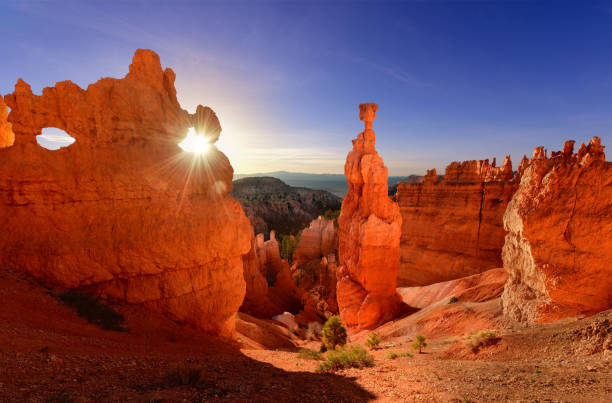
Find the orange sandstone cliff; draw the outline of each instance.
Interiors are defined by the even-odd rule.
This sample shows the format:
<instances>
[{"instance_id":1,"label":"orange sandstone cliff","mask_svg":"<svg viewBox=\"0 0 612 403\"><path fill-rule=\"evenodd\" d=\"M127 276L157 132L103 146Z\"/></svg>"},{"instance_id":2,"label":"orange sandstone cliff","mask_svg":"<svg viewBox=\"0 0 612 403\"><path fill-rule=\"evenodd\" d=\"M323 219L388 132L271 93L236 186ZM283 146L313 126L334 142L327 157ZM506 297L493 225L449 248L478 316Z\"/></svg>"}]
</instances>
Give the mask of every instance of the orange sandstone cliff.
<instances>
[{"instance_id":1,"label":"orange sandstone cliff","mask_svg":"<svg viewBox=\"0 0 612 403\"><path fill-rule=\"evenodd\" d=\"M549 322L560 318L583 314L589 314L612 308L612 163L605 161L605 155L599 138L594 137L586 147L583 143L577 153L573 153L574 141L566 142L563 151L553 153L548 158L543 147L536 148L530 161L525 158L517 170L521 176L520 186L509 204L504 216L504 226L508 232L503 249L504 268L510 273L502 297L505 313L517 320L533 322Z\"/></svg>"},{"instance_id":2,"label":"orange sandstone cliff","mask_svg":"<svg viewBox=\"0 0 612 403\"><path fill-rule=\"evenodd\" d=\"M33 94L29 85L20 79L13 93L5 96L4 101L12 110L6 122L6 107L0 102L0 177L0 265L26 271L43 280L60 286L86 288L108 299L133 304L142 304L210 333L229 336L233 333L236 314L245 294L242 258L249 250L251 227L240 205L228 195L232 185L233 170L227 158L214 145L222 129L212 109L199 106L192 116L179 106L174 85L175 74L170 68L162 70L158 55L148 50L137 50L124 79L103 78L85 90L70 81L59 82L53 87L45 88L40 96ZM53 151L41 148L34 137L47 127L58 127L77 139L72 146ZM184 152L176 145L184 138L189 127L193 127L211 143L210 150L200 156ZM14 142L8 132L9 122L15 135Z\"/></svg>"},{"instance_id":3,"label":"orange sandstone cliff","mask_svg":"<svg viewBox=\"0 0 612 403\"><path fill-rule=\"evenodd\" d=\"M496 167L495 159L491 165L488 160L453 162L447 166L444 177L439 181L435 169L428 172L422 183L398 183L396 198L399 204L402 217L402 224L398 281L400 287L426 285L459 278L502 266L501 252L504 242L503 214L518 185L513 179L512 164L508 156L501 167Z\"/></svg>"},{"instance_id":4,"label":"orange sandstone cliff","mask_svg":"<svg viewBox=\"0 0 612 403\"><path fill-rule=\"evenodd\" d=\"M375 150L375 134L371 125L376 116L377 104L360 104L360 119L365 122L365 130L359 134L353 142L353 148L349 153L346 160L345 169L349 190L342 204L338 230L339 242L339 267L337 275L337 300L340 314L344 323L351 328L372 328L396 316L401 308L401 300L396 291L396 281L399 258L399 249L402 219L398 205L389 198L387 181L388 171L381 158Z\"/></svg>"}]
</instances>

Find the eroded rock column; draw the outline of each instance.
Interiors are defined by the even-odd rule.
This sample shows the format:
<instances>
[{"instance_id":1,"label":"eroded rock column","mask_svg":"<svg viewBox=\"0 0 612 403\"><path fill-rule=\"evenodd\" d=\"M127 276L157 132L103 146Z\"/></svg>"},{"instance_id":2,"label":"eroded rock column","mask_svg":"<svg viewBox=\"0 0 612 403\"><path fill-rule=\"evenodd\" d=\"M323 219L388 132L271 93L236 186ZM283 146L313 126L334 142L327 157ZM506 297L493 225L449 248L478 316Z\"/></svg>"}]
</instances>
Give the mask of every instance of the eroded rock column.
<instances>
[{"instance_id":1,"label":"eroded rock column","mask_svg":"<svg viewBox=\"0 0 612 403\"><path fill-rule=\"evenodd\" d=\"M351 328L372 328L395 317L399 312L401 305L400 299L396 292L396 282L399 260L399 249L402 221L398 205L388 197L387 183L388 171L381 158L375 150L375 135L372 122L376 119L377 105L373 103L360 104L360 120L365 121L365 129L353 141L353 148L348 154L345 165L345 173L348 182L349 190L343 202L339 219L339 259L341 265L338 270L337 297L340 314L344 323Z\"/></svg>"}]
</instances>

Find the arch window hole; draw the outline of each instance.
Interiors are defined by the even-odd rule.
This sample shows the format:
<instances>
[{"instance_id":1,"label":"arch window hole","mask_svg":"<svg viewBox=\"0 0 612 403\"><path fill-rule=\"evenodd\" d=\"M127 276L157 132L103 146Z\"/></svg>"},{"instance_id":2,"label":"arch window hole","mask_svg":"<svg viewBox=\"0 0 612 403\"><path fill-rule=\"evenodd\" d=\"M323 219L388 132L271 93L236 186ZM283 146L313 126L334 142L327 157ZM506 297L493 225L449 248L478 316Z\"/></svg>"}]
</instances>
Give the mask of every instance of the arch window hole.
<instances>
[{"instance_id":1,"label":"arch window hole","mask_svg":"<svg viewBox=\"0 0 612 403\"><path fill-rule=\"evenodd\" d=\"M53 127L49 127L47 128L43 128L41 134L36 136L37 143L42 147L49 150L57 150L63 147L67 147L73 144L76 139L68 134L63 130Z\"/></svg>"}]
</instances>

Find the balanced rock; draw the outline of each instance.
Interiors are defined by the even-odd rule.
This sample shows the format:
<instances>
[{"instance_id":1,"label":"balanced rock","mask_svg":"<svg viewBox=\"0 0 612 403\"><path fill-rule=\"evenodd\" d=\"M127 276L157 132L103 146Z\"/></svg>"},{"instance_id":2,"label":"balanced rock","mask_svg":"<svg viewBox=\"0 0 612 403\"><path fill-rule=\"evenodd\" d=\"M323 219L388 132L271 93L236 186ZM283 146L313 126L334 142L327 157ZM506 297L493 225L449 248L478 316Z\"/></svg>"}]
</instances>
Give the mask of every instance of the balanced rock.
<instances>
[{"instance_id":1,"label":"balanced rock","mask_svg":"<svg viewBox=\"0 0 612 403\"><path fill-rule=\"evenodd\" d=\"M372 122L376 119L377 104L360 104L360 119L365 122L365 130L359 134L353 142L353 148L349 153L346 160L345 169L349 190L342 204L341 213L338 220L339 252L339 266L337 276L337 298L340 314L344 323L351 328L372 328L395 317L399 313L402 303L396 291L396 280L398 268L401 227L402 220L398 205L388 197L388 171L381 158L375 150L375 135Z\"/></svg>"},{"instance_id":2,"label":"balanced rock","mask_svg":"<svg viewBox=\"0 0 612 403\"><path fill-rule=\"evenodd\" d=\"M600 139L595 136L586 147L583 143L578 152L573 154L573 141L566 142L563 151L553 152L549 158L543 147L536 148L531 159L524 159L519 168L521 176L520 186L510 202L504 215L504 223L507 233L502 254L504 268L510 273L502 296L504 312L516 320L532 322L548 322L571 316L594 313L612 308L612 163L606 161Z\"/></svg>"},{"instance_id":3,"label":"balanced rock","mask_svg":"<svg viewBox=\"0 0 612 403\"><path fill-rule=\"evenodd\" d=\"M221 129L214 124L209 136L210 148L202 155L184 152L177 145L196 121L199 131L204 131L202 120L213 121L213 111L199 106L196 116L189 115L178 103L174 84L175 74L170 68L162 70L158 55L149 50L137 50L128 73L123 79L103 78L85 90L70 81L59 82L53 87L45 88L40 96L33 94L29 85L20 79L13 93L5 96L4 101L12 110L7 119L4 103L0 102L0 224L4 235L0 239L0 265L28 272L42 280L64 287L85 289L112 301L145 305L212 334L232 336L236 314L245 294L242 257L250 248L251 227L241 207L228 193L232 187L233 170L227 157L212 144ZM57 127L77 139L71 146L52 151L41 148L35 138L45 127ZM9 121L15 134L14 142L6 135Z\"/></svg>"}]
</instances>

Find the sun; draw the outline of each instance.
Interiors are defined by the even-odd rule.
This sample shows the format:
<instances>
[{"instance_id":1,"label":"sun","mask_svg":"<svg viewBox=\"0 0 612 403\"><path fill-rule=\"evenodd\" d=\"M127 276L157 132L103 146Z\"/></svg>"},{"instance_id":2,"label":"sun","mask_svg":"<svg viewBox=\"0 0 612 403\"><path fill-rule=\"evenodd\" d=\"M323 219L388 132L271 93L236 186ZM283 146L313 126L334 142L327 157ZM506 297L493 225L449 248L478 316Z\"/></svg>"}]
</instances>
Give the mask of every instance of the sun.
<instances>
[{"instance_id":1,"label":"sun","mask_svg":"<svg viewBox=\"0 0 612 403\"><path fill-rule=\"evenodd\" d=\"M209 142L203 136L197 135L194 129L190 128L187 133L186 138L178 144L180 148L187 152L202 154L209 150L211 146Z\"/></svg>"}]
</instances>

